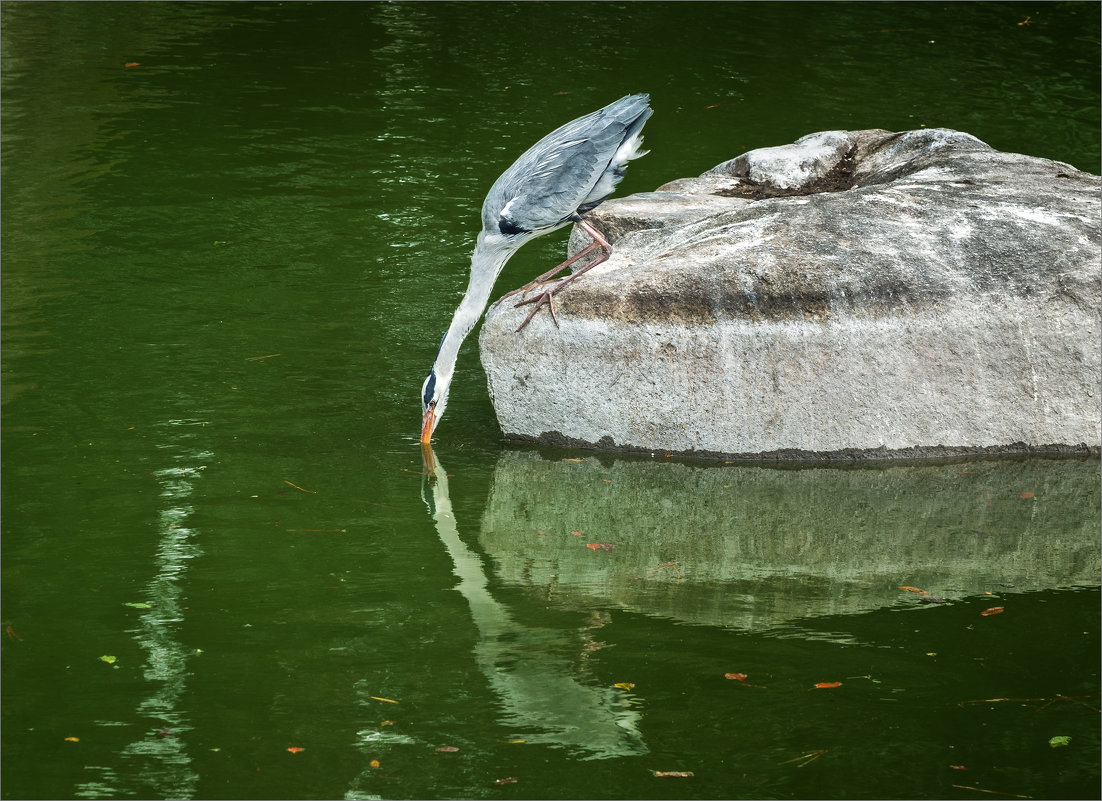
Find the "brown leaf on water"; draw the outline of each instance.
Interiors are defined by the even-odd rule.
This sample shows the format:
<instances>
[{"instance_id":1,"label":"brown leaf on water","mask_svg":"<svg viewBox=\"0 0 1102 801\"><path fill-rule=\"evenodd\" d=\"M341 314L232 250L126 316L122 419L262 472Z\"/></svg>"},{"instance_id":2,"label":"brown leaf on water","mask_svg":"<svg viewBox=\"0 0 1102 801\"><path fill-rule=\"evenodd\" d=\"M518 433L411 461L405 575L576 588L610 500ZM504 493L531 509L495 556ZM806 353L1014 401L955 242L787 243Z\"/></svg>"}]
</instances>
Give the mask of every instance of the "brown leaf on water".
<instances>
[{"instance_id":1,"label":"brown leaf on water","mask_svg":"<svg viewBox=\"0 0 1102 801\"><path fill-rule=\"evenodd\" d=\"M982 610L980 613L981 616L988 616L993 615L1000 614L1004 612L1004 607L998 606L1000 607L993 607Z\"/></svg>"},{"instance_id":2,"label":"brown leaf on water","mask_svg":"<svg viewBox=\"0 0 1102 801\"><path fill-rule=\"evenodd\" d=\"M744 681L748 678L747 674L743 673L732 672L724 673L724 677L729 680Z\"/></svg>"},{"instance_id":3,"label":"brown leaf on water","mask_svg":"<svg viewBox=\"0 0 1102 801\"><path fill-rule=\"evenodd\" d=\"M306 749L302 748L304 747L293 746L286 749L289 753L295 754L299 753Z\"/></svg>"},{"instance_id":4,"label":"brown leaf on water","mask_svg":"<svg viewBox=\"0 0 1102 801\"><path fill-rule=\"evenodd\" d=\"M440 746L435 749L436 751L441 752L447 752L451 753L458 752L460 749L454 746Z\"/></svg>"},{"instance_id":5,"label":"brown leaf on water","mask_svg":"<svg viewBox=\"0 0 1102 801\"><path fill-rule=\"evenodd\" d=\"M509 777L507 778L499 779L493 782L493 786L499 786L514 783L520 780L518 777Z\"/></svg>"},{"instance_id":6,"label":"brown leaf on water","mask_svg":"<svg viewBox=\"0 0 1102 801\"><path fill-rule=\"evenodd\" d=\"M288 480L284 480L284 483L289 485L305 493L316 494L316 491L303 488L299 486Z\"/></svg>"},{"instance_id":7,"label":"brown leaf on water","mask_svg":"<svg viewBox=\"0 0 1102 801\"><path fill-rule=\"evenodd\" d=\"M571 531L571 534L575 536L579 537L583 536L583 532L579 531Z\"/></svg>"},{"instance_id":8,"label":"brown leaf on water","mask_svg":"<svg viewBox=\"0 0 1102 801\"><path fill-rule=\"evenodd\" d=\"M1020 493L1019 497L1023 499L1031 499L1035 498L1035 493L1033 492L1026 491Z\"/></svg>"},{"instance_id":9,"label":"brown leaf on water","mask_svg":"<svg viewBox=\"0 0 1102 801\"><path fill-rule=\"evenodd\" d=\"M17 635L11 625L6 625L6 634L9 639L13 641L22 641L22 638Z\"/></svg>"},{"instance_id":10,"label":"brown leaf on water","mask_svg":"<svg viewBox=\"0 0 1102 801\"><path fill-rule=\"evenodd\" d=\"M898 587L898 589L915 593L923 595L928 595L927 591L915 587L903 585Z\"/></svg>"},{"instance_id":11,"label":"brown leaf on water","mask_svg":"<svg viewBox=\"0 0 1102 801\"><path fill-rule=\"evenodd\" d=\"M611 544L601 543L589 543L585 546L592 550L605 550L610 551L614 549L615 545Z\"/></svg>"},{"instance_id":12,"label":"brown leaf on water","mask_svg":"<svg viewBox=\"0 0 1102 801\"><path fill-rule=\"evenodd\" d=\"M814 687L821 689L835 688L841 686L843 682L837 681L831 682L820 682L815 684Z\"/></svg>"},{"instance_id":13,"label":"brown leaf on water","mask_svg":"<svg viewBox=\"0 0 1102 801\"><path fill-rule=\"evenodd\" d=\"M678 566L681 562L677 561L671 561L655 567L648 568L648 572L657 573L657 571L667 569L672 569L679 583L682 577L682 576Z\"/></svg>"},{"instance_id":14,"label":"brown leaf on water","mask_svg":"<svg viewBox=\"0 0 1102 801\"><path fill-rule=\"evenodd\" d=\"M133 67L140 66L140 62L133 61L131 62L126 62L124 65L125 68L129 68Z\"/></svg>"},{"instance_id":15,"label":"brown leaf on water","mask_svg":"<svg viewBox=\"0 0 1102 801\"><path fill-rule=\"evenodd\" d=\"M380 726L383 726L394 725L398 722L394 720L385 720L381 721Z\"/></svg>"}]
</instances>

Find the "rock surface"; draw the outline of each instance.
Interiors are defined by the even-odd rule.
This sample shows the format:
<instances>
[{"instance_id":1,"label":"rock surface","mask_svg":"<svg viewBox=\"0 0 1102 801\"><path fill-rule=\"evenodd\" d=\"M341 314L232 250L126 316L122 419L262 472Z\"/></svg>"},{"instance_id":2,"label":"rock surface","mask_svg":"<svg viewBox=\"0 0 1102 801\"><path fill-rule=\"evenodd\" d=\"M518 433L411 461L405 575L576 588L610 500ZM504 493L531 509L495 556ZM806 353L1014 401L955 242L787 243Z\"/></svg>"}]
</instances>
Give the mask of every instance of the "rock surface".
<instances>
[{"instance_id":1,"label":"rock surface","mask_svg":"<svg viewBox=\"0 0 1102 801\"><path fill-rule=\"evenodd\" d=\"M971 135L941 128L896 133L878 130L820 132L786 146L755 150L719 165L698 178L676 180L654 192L606 202L589 216L616 248L611 259L585 275L557 298L559 329L543 311L521 333L513 333L530 307L514 308L515 299L490 307L480 338L481 356L498 419L506 438L619 449L754 458L867 458L1002 451L1097 450L1102 439L1102 213L1099 178L1059 162L994 150ZM577 228L569 244L572 254L589 242Z\"/></svg>"}]
</instances>

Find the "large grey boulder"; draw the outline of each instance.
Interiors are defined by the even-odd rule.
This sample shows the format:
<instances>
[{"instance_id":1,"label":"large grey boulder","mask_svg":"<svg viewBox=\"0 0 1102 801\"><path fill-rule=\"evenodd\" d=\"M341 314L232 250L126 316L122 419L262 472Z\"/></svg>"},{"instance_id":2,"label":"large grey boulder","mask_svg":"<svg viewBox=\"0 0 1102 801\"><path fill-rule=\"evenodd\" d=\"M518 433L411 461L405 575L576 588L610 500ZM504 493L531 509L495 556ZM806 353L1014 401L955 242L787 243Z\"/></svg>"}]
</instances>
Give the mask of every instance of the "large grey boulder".
<instances>
[{"instance_id":1,"label":"large grey boulder","mask_svg":"<svg viewBox=\"0 0 1102 801\"><path fill-rule=\"evenodd\" d=\"M514 308L516 297L490 307L480 338L480 350L499 423L506 438L631 450L696 453L732 457L880 457L1024 450L1097 450L1102 439L1102 271L1100 179L1061 162L996 151L971 135L942 128L895 133L879 130L818 132L787 146L753 150L694 178L677 180L651 192L604 203L590 217L615 246L613 257L574 283L556 299L560 328L543 311L521 332L514 332L530 307ZM574 230L571 253L589 243L584 233Z\"/></svg>"}]
</instances>

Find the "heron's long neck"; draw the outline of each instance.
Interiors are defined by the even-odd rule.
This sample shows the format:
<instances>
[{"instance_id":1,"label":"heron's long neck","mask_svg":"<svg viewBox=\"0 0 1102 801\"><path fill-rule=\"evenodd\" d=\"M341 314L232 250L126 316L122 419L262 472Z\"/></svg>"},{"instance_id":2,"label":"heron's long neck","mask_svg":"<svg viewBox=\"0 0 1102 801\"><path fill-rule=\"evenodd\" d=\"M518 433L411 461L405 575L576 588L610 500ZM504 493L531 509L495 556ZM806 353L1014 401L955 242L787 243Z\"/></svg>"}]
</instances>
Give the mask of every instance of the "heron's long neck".
<instances>
[{"instance_id":1,"label":"heron's long neck","mask_svg":"<svg viewBox=\"0 0 1102 801\"><path fill-rule=\"evenodd\" d=\"M484 245L481 236L472 257L471 272L467 290L455 312L452 321L440 347L434 366L438 373L450 375L453 371L461 345L484 312L497 277L515 249L509 248L495 248Z\"/></svg>"}]
</instances>

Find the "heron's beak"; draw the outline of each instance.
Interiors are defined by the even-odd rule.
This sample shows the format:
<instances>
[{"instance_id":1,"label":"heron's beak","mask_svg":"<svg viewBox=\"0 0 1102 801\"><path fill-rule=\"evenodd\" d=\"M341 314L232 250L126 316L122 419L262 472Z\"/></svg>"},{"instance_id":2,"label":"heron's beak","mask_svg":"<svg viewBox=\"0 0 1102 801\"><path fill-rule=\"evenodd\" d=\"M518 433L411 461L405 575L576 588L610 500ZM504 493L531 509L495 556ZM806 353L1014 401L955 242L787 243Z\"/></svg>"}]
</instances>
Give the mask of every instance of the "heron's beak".
<instances>
[{"instance_id":1,"label":"heron's beak","mask_svg":"<svg viewBox=\"0 0 1102 801\"><path fill-rule=\"evenodd\" d=\"M428 409L425 413L423 419L421 437L421 443L425 445L429 444L435 427L437 422L437 417L435 411L435 402Z\"/></svg>"}]
</instances>

